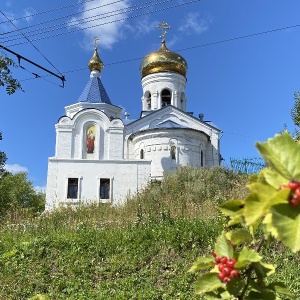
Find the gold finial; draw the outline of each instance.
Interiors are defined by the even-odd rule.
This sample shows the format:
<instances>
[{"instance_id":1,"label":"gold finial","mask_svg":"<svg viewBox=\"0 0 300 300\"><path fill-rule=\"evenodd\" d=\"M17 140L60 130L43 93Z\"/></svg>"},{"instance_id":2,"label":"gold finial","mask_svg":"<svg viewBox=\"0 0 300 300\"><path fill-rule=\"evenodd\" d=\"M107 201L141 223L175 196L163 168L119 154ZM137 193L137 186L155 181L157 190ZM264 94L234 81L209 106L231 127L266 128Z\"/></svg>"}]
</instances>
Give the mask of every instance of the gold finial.
<instances>
[{"instance_id":1,"label":"gold finial","mask_svg":"<svg viewBox=\"0 0 300 300\"><path fill-rule=\"evenodd\" d=\"M98 41L101 40L97 37L95 37L94 40L94 52L93 56L90 60L88 65L90 70L93 71L95 70L100 71L103 69L104 65L100 58L98 54Z\"/></svg>"},{"instance_id":2,"label":"gold finial","mask_svg":"<svg viewBox=\"0 0 300 300\"><path fill-rule=\"evenodd\" d=\"M162 40L163 43L165 40L164 38L165 36L168 32L165 30L171 29L171 25L170 27L165 21L163 21L158 25L157 24L156 28L161 28L162 30L162 35L160 37Z\"/></svg>"},{"instance_id":3,"label":"gold finial","mask_svg":"<svg viewBox=\"0 0 300 300\"><path fill-rule=\"evenodd\" d=\"M98 47L98 41L101 40L97 37L94 37L94 48L97 49Z\"/></svg>"}]
</instances>

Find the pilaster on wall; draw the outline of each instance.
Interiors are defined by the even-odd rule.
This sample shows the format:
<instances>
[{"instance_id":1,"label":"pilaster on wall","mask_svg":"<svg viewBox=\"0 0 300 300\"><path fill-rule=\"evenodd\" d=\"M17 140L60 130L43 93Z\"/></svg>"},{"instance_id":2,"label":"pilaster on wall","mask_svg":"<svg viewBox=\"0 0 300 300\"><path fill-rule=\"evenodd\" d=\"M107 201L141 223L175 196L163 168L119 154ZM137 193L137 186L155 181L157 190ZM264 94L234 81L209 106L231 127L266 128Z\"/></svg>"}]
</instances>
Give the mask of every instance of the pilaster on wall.
<instances>
[{"instance_id":1,"label":"pilaster on wall","mask_svg":"<svg viewBox=\"0 0 300 300\"><path fill-rule=\"evenodd\" d=\"M71 128L69 129L57 130L56 141L56 152L55 156L58 158L71 158L72 152L72 130Z\"/></svg>"}]
</instances>

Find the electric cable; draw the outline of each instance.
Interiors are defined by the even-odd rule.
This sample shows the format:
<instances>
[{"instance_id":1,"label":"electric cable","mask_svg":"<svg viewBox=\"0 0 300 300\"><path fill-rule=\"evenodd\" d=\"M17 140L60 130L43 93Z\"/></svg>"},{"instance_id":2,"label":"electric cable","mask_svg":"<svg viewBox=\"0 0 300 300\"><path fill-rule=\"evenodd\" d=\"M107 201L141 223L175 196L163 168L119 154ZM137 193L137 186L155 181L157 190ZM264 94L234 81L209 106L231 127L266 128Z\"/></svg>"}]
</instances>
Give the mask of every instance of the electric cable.
<instances>
[{"instance_id":1,"label":"electric cable","mask_svg":"<svg viewBox=\"0 0 300 300\"><path fill-rule=\"evenodd\" d=\"M22 33L22 34L31 45L35 48L48 63L60 74L63 76L63 74L52 64L38 48L23 34L25 33ZM1 11L0 12L17 30L19 30L15 24Z\"/></svg>"},{"instance_id":2,"label":"electric cable","mask_svg":"<svg viewBox=\"0 0 300 300\"><path fill-rule=\"evenodd\" d=\"M80 25L91 22L101 19L109 18L120 14L132 12L137 10L146 8L162 4L169 2L174 0L168 0L158 1L156 0L157 3L153 3L156 1L150 1L130 7L117 10L108 12L101 14L88 17L67 22L37 29L31 30L25 32L27 36L33 36L42 34L50 32L71 27L77 27L79 22ZM12 35L0 37L0 40L7 39L1 42L5 43L21 39L17 37L22 35L20 33ZM21 28L20 31L26 28L33 27L39 25L39 24ZM93 20L85 21L89 19ZM33 34L29 34L33 32ZM0 35L6 34L4 33ZM92 8L95 9L97 8Z\"/></svg>"},{"instance_id":3,"label":"electric cable","mask_svg":"<svg viewBox=\"0 0 300 300\"><path fill-rule=\"evenodd\" d=\"M171 6L149 11L132 16L127 17L116 20L110 21L95 25L76 29L65 32L59 33L52 35L47 36L38 38L32 40L32 42L51 38L68 34L78 32L84 30L101 26L114 23L117 22L128 20L139 17L163 11L170 9L177 8L186 5L192 4L200 1L202 0L192 0L190 1L181 3ZM10 47L25 44L28 42L19 42L21 43L17 43L7 46ZM28 35L31 36L33 35Z\"/></svg>"},{"instance_id":4,"label":"electric cable","mask_svg":"<svg viewBox=\"0 0 300 300\"><path fill-rule=\"evenodd\" d=\"M84 1L72 4L65 6L52 9L36 13L34 13L30 15L26 15L18 18L12 19L12 21L16 21L22 19L28 18L39 15L52 12L63 9L72 7L83 4L94 1L96 0L87 0L85 1ZM103 7L106 6L120 2L122 2L125 0L120 0L116 1L103 5ZM7 23L9 23L6 21L2 21L0 24Z\"/></svg>"},{"instance_id":5,"label":"electric cable","mask_svg":"<svg viewBox=\"0 0 300 300\"><path fill-rule=\"evenodd\" d=\"M22 30L38 26L44 24L74 16L75 15L82 14L80 13L91 11L108 5L99 5L101 6L97 6L90 9L84 10L78 12L52 19L44 21L40 23L34 24L20 28L20 30ZM142 5L144 5L148 3L151 3L158 2L158 0L153 0L138 4L124 8L109 12L103 13L97 16L103 16L107 14L120 11L124 11L128 12L135 7L140 6L143 8ZM0 36L5 35L16 32L18 30L11 30L11 31L0 33ZM95 16L90 16L92 17L88 17L80 19L75 21L70 21L73 22L77 22L83 20L89 19L95 17ZM161 3L153 4L155 5L160 4L166 2L175 1L173 0L164 0L166 1L161 1ZM37 29L41 31L50 27L48 27ZM57 27L67 23L56 24ZM8 37L13 37L18 35L12 35ZM6 37L0 37L0 39L4 39ZM68 25L71 22L67 22ZM33 31L31 31L26 32L29 33ZM145 6L148 7L150 6Z\"/></svg>"}]
</instances>

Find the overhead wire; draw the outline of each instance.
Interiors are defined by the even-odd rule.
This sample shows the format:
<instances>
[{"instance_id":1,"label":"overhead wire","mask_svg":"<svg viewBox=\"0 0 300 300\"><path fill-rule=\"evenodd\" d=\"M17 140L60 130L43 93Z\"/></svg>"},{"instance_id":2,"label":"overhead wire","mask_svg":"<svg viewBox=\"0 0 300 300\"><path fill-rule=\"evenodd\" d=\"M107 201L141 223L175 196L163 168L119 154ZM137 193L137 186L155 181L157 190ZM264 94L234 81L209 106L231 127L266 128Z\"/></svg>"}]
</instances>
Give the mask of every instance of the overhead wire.
<instances>
[{"instance_id":1,"label":"overhead wire","mask_svg":"<svg viewBox=\"0 0 300 300\"><path fill-rule=\"evenodd\" d=\"M176 8L198 2L202 1L200 0L189 0L191 1L184 2L174 5L157 9L155 10L144 12L136 15L123 18L116 20L114 20L95 25L76 29L65 32L59 33L52 35L46 36L39 38L31 40L33 41L38 41L55 37L72 33L77 32L88 29L105 25L117 22L128 20L139 17L159 12L164 11L170 9ZM19 45L25 44L28 42L19 42L21 43L17 43L9 45L8 47L11 47ZM28 35L31 36L33 35Z\"/></svg>"},{"instance_id":2,"label":"overhead wire","mask_svg":"<svg viewBox=\"0 0 300 300\"><path fill-rule=\"evenodd\" d=\"M22 34L27 41L34 47L47 62L61 75L63 76L63 75L50 61L34 44L27 38L23 32ZM17 30L19 30L15 24L1 11L0 12ZM20 58L18 59L20 60ZM18 62L20 63L20 61Z\"/></svg>"},{"instance_id":3,"label":"overhead wire","mask_svg":"<svg viewBox=\"0 0 300 300\"><path fill-rule=\"evenodd\" d=\"M138 10L143 9L173 1L174 0L165 0L161 1L155 0L156 1L148 1L140 4L129 7L116 10L88 17L58 24L53 25L33 30L26 31L26 36L33 36L43 34L54 31L72 27L95 21L101 19L109 18L120 14L132 12ZM0 34L0 40L5 40L1 42L5 43L21 39L17 37L21 35L21 33L8 36L1 36L7 34L5 33ZM33 27L39 25L39 24L30 26L24 27L20 30L24 30L26 28ZM93 10L103 6L101 6L90 9ZM63 18L71 16L64 16ZM89 10L85 10L84 13ZM33 32L33 34L29 34Z\"/></svg>"},{"instance_id":4,"label":"overhead wire","mask_svg":"<svg viewBox=\"0 0 300 300\"><path fill-rule=\"evenodd\" d=\"M193 46L176 50L173 51L175 52L179 52L186 51L194 49L199 48L225 43L238 40L243 39L249 38L261 35L266 34L272 33L288 29L300 27L300 24L296 24L294 25L288 26L270 30L259 32L241 36L226 39L198 45ZM118 64L126 63L143 59L143 57L138 57L140 58L125 59L127 60L118 61L105 64L105 66L110 66ZM85 68L81 68L79 69L71 70L63 72L66 73L64 74L71 73L82 71L87 69Z\"/></svg>"},{"instance_id":5,"label":"overhead wire","mask_svg":"<svg viewBox=\"0 0 300 300\"><path fill-rule=\"evenodd\" d=\"M22 30L38 26L63 19L86 12L94 10L100 8L102 8L109 5L114 4L121 1L117 1L107 4L93 7L93 8L88 9L77 12L52 19L48 20L35 24L34 24L20 28ZM158 2L158 0L153 0L138 4L124 8L113 11L112 12L123 11L128 10L131 8L138 7L136 6L141 6L148 3ZM11 31L0 33L0 36L2 35L6 35L17 31L15 30L11 30ZM74 21L74 22L82 20L89 19L96 16L92 16ZM99 15L97 16L102 16L111 13L111 12L107 12ZM166 0L162 2L168 2L173 1L175 0ZM48 28L50 27L45 27L38 30L43 30ZM57 26L65 24L65 23L55 25ZM0 37L0 38L0 39L4 39L6 37ZM10 37L13 37L17 35L14 35ZM125 0L120 0L123 1ZM69 21L68 24L70 23ZM27 31L30 32L32 31Z\"/></svg>"},{"instance_id":6,"label":"overhead wire","mask_svg":"<svg viewBox=\"0 0 300 300\"><path fill-rule=\"evenodd\" d=\"M89 2L96 1L94 0L87 0L85 1L79 2L65 6L60 7L44 11L35 13L28 15L27 15L13 19L12 20L12 21L16 21L22 19L24 19L39 15L52 12L63 9L73 7L75 6L84 4ZM119 1L112 2L106 5L109 5L114 4L119 2L123 2L125 0L117 0ZM7 23L9 22L7 21L2 21L0 24Z\"/></svg>"}]
</instances>

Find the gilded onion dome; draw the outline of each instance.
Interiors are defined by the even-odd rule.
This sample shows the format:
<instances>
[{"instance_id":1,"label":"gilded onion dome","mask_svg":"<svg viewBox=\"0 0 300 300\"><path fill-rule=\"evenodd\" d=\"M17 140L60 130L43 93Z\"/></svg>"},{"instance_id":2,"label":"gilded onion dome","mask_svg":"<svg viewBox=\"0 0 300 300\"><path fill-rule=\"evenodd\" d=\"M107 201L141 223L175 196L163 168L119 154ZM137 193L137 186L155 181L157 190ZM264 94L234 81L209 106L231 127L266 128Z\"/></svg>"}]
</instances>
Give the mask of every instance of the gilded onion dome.
<instances>
[{"instance_id":1,"label":"gilded onion dome","mask_svg":"<svg viewBox=\"0 0 300 300\"><path fill-rule=\"evenodd\" d=\"M95 50L93 56L90 60L88 64L88 66L90 70L90 71L94 71L96 70L100 72L103 69L104 65L100 58L98 54L97 48L95 46Z\"/></svg>"},{"instance_id":2,"label":"gilded onion dome","mask_svg":"<svg viewBox=\"0 0 300 300\"><path fill-rule=\"evenodd\" d=\"M185 77L188 69L187 63L185 59L180 55L176 53L171 51L167 48L164 39L161 46L159 50L151 53L144 58L141 63L140 68L141 73L142 77L151 74L159 72L173 72L178 73Z\"/></svg>"}]
</instances>

